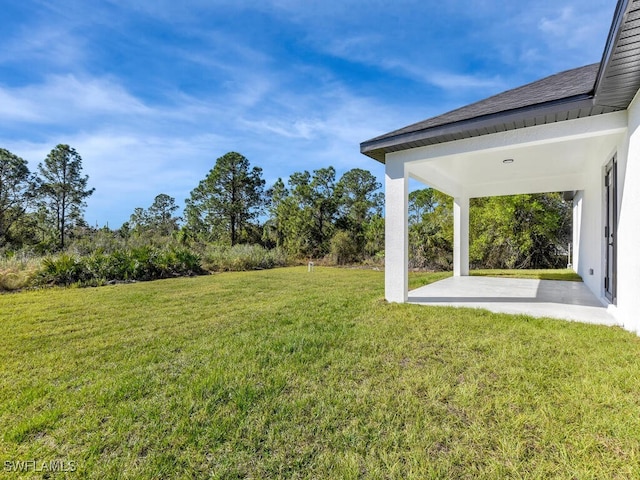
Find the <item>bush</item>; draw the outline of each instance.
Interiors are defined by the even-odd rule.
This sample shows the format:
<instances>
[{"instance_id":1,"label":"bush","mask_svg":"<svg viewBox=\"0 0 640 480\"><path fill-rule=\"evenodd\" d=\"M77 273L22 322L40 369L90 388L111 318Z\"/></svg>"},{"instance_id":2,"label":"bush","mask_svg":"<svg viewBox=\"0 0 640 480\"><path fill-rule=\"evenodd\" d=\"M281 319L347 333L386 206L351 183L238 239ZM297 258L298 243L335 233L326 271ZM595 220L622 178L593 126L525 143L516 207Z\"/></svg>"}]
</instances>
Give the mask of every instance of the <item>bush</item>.
<instances>
[{"instance_id":1,"label":"bush","mask_svg":"<svg viewBox=\"0 0 640 480\"><path fill-rule=\"evenodd\" d=\"M210 272L233 271L241 271L272 268L280 266L285 266L289 264L288 256L283 250L278 248L269 250L257 245L236 245L232 247L216 245L211 245L206 248L203 256L203 267Z\"/></svg>"},{"instance_id":2,"label":"bush","mask_svg":"<svg viewBox=\"0 0 640 480\"><path fill-rule=\"evenodd\" d=\"M33 281L40 266L40 260L24 256L20 257L13 256L12 258L0 259L0 292L5 291L13 291L22 289L28 287Z\"/></svg>"},{"instance_id":3,"label":"bush","mask_svg":"<svg viewBox=\"0 0 640 480\"><path fill-rule=\"evenodd\" d=\"M338 265L343 265L356 262L360 260L358 250L358 246L352 237L348 232L340 230L335 233L331 240L330 247L332 260Z\"/></svg>"},{"instance_id":4,"label":"bush","mask_svg":"<svg viewBox=\"0 0 640 480\"><path fill-rule=\"evenodd\" d=\"M201 247L203 251L201 256L188 247L173 244L161 247L149 245L142 245L131 248L121 248L108 252L98 248L89 254L80 255L67 252L54 256L20 262L14 259L0 260L0 291L14 290L37 285L60 285L97 286L112 282L141 281L202 274L207 272L234 271L264 269L289 265L289 260L285 252L280 249L269 250L256 245L238 245L233 247L209 245Z\"/></svg>"},{"instance_id":5,"label":"bush","mask_svg":"<svg viewBox=\"0 0 640 480\"><path fill-rule=\"evenodd\" d=\"M82 257L66 254L43 259L38 278L40 283L58 285L98 285L113 281L151 280L203 273L199 257L195 254L184 248L177 247L162 249L149 246L144 246L128 250L119 250L109 253L96 252L89 256Z\"/></svg>"},{"instance_id":6,"label":"bush","mask_svg":"<svg viewBox=\"0 0 640 480\"><path fill-rule=\"evenodd\" d=\"M69 285L81 282L85 275L84 266L79 258L68 254L62 254L57 257L45 257L42 261L40 270L38 276L42 282L49 284L64 285Z\"/></svg>"}]
</instances>

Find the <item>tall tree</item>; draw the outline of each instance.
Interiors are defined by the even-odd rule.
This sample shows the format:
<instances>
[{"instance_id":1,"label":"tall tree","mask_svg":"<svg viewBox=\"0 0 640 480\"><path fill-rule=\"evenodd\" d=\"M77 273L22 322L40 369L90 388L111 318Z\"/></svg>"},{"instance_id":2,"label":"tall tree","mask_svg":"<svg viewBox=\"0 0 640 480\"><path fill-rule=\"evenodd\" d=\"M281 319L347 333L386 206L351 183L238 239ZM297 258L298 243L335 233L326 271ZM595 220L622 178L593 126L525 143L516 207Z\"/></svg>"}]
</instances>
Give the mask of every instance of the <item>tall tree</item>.
<instances>
[{"instance_id":1,"label":"tall tree","mask_svg":"<svg viewBox=\"0 0 640 480\"><path fill-rule=\"evenodd\" d=\"M315 247L315 255L321 255L327 253L329 249L329 242L334 233L336 216L338 212L338 198L336 190L335 173L335 169L331 166L327 168L322 168L314 171L311 181L311 203L314 220L313 238Z\"/></svg>"},{"instance_id":2,"label":"tall tree","mask_svg":"<svg viewBox=\"0 0 640 480\"><path fill-rule=\"evenodd\" d=\"M133 212L130 216L128 223L128 227L139 234L143 232L148 228L149 224L148 211L141 207L136 207Z\"/></svg>"},{"instance_id":3,"label":"tall tree","mask_svg":"<svg viewBox=\"0 0 640 480\"><path fill-rule=\"evenodd\" d=\"M5 149L0 148L0 246L12 242L10 230L13 225L25 216L27 204L32 199L34 187L34 178L28 168L26 161Z\"/></svg>"},{"instance_id":4,"label":"tall tree","mask_svg":"<svg viewBox=\"0 0 640 480\"><path fill-rule=\"evenodd\" d=\"M40 177L38 191L41 203L47 210L53 224L57 239L58 248L64 249L68 229L82 220L83 211L86 206L85 200L96 190L87 188L88 176L82 176L82 160L79 154L69 145L59 144L48 154L43 164L39 164L38 168Z\"/></svg>"},{"instance_id":5,"label":"tall tree","mask_svg":"<svg viewBox=\"0 0 640 480\"><path fill-rule=\"evenodd\" d=\"M262 177L262 169L258 167L251 168L248 160L240 154L235 152L230 152L216 160L215 166L191 193L186 202L185 215L188 228L199 235L203 235L209 239L227 236L232 246L239 243L246 234L253 220L257 218L264 205L264 181Z\"/></svg>"},{"instance_id":6,"label":"tall tree","mask_svg":"<svg viewBox=\"0 0 640 480\"><path fill-rule=\"evenodd\" d=\"M153 204L148 208L148 217L152 230L163 236L168 236L178 230L179 217L174 216L174 214L179 208L175 202L175 198L163 193L161 193L155 197Z\"/></svg>"},{"instance_id":7,"label":"tall tree","mask_svg":"<svg viewBox=\"0 0 640 480\"><path fill-rule=\"evenodd\" d=\"M368 223L372 220L373 215L382 215L383 195L379 190L382 186L369 171L357 168L348 171L341 177L337 185L336 191L338 199L339 217L337 224L342 229L348 232L355 251L358 257L364 258L366 241L365 232L369 230Z\"/></svg>"},{"instance_id":8,"label":"tall tree","mask_svg":"<svg viewBox=\"0 0 640 480\"><path fill-rule=\"evenodd\" d=\"M289 189L291 193L291 200L285 203L289 210L287 218L291 224L289 230L294 237L301 250L299 253L316 257L322 256L329 252L329 242L335 230L335 222L338 209L338 199L336 194L335 171L333 167L315 170L312 176L308 171L296 172L289 177Z\"/></svg>"},{"instance_id":9,"label":"tall tree","mask_svg":"<svg viewBox=\"0 0 640 480\"><path fill-rule=\"evenodd\" d=\"M278 178L274 185L266 191L266 202L267 210L269 214L269 218L264 226L263 235L263 241L268 245L279 247L284 247L286 238L286 206L287 200L290 194L281 178Z\"/></svg>"},{"instance_id":10,"label":"tall tree","mask_svg":"<svg viewBox=\"0 0 640 480\"><path fill-rule=\"evenodd\" d=\"M179 208L175 203L175 198L163 193L155 197L154 201L150 207L146 210L140 207L136 207L130 217L127 226L139 235L146 234L156 234L164 237L169 236L178 230L178 224L180 218L173 215Z\"/></svg>"}]
</instances>

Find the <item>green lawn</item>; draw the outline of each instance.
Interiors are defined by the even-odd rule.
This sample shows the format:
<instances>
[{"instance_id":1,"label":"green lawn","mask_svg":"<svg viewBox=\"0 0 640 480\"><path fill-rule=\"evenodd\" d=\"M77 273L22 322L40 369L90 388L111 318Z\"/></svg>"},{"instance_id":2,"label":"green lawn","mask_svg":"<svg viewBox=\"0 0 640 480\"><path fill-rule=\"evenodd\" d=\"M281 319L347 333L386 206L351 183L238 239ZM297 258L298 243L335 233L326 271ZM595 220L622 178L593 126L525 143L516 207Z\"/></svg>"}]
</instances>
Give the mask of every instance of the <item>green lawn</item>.
<instances>
[{"instance_id":1,"label":"green lawn","mask_svg":"<svg viewBox=\"0 0 640 480\"><path fill-rule=\"evenodd\" d=\"M0 477L21 478L7 471L8 463L28 460L73 462L77 469L66 478L535 478L640 478L640 338L621 329L469 310L386 304L382 299L383 272L359 270L299 267L247 273L237 273L84 289L52 289L0 295L0 322L3 334L0 365Z\"/></svg>"},{"instance_id":2,"label":"green lawn","mask_svg":"<svg viewBox=\"0 0 640 480\"><path fill-rule=\"evenodd\" d=\"M568 269L560 269L556 270L550 269L478 269L469 271L471 276L481 276L547 280L572 281L582 282L582 278L572 270ZM409 288L414 289L451 276L453 272L410 272L409 277Z\"/></svg>"},{"instance_id":3,"label":"green lawn","mask_svg":"<svg viewBox=\"0 0 640 480\"><path fill-rule=\"evenodd\" d=\"M519 269L501 270L480 269L470 271L470 275L475 276L485 276L496 277L550 280L573 281L581 282L582 280L580 276L571 269L560 269L556 270L552 269Z\"/></svg>"}]
</instances>

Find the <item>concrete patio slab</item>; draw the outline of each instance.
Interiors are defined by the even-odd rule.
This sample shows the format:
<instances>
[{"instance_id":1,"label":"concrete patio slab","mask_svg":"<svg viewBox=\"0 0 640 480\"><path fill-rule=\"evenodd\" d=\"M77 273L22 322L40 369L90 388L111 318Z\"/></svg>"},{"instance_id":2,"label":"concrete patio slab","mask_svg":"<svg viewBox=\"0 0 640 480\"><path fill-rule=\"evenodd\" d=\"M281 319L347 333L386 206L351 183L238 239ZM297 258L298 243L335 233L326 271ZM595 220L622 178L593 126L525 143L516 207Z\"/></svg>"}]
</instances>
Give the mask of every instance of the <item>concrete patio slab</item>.
<instances>
[{"instance_id":1,"label":"concrete patio slab","mask_svg":"<svg viewBox=\"0 0 640 480\"><path fill-rule=\"evenodd\" d=\"M582 282L484 277L474 276L460 276L445 279L419 288L409 292L408 303L430 305L476 308L482 308L497 313L524 314L536 317L548 317L611 326L620 324L607 310Z\"/></svg>"}]
</instances>

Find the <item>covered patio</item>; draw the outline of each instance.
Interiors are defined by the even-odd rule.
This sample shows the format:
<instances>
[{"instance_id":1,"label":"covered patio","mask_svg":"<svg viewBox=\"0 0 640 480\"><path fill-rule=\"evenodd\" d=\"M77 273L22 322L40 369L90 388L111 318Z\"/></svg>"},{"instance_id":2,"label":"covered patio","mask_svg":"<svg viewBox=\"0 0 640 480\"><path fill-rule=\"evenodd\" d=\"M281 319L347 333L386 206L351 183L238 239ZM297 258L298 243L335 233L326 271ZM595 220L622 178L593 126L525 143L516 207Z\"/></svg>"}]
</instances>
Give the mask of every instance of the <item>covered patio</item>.
<instances>
[{"instance_id":1,"label":"covered patio","mask_svg":"<svg viewBox=\"0 0 640 480\"><path fill-rule=\"evenodd\" d=\"M502 278L471 276L455 276L409 291L408 303L435 306L447 306L485 309L497 313L524 314L535 317L545 317L612 326L620 323L615 319L582 282L547 280Z\"/></svg>"},{"instance_id":2,"label":"covered patio","mask_svg":"<svg viewBox=\"0 0 640 480\"><path fill-rule=\"evenodd\" d=\"M601 259L603 220L601 205L604 166L614 157L627 131L627 113L611 107L594 105L592 89L600 68L596 64L560 73L463 108L376 138L362 144L362 152L385 163L385 297L389 302L410 302L408 286L408 206L409 178L453 196L453 277L469 276L469 220L470 198L565 191L566 198L573 200L574 209L573 261L575 267L598 306L605 293L602 288L605 266ZM505 298L503 302L477 301L487 305L493 303L502 305L518 303L540 308L542 304L553 303L539 298L537 291L546 288L537 284L529 287L523 295L516 282L505 281L506 288L482 290L483 281L478 279L453 279L441 286L474 285L474 297ZM596 307L589 302L582 307ZM412 298L423 298L413 292ZM448 293L443 297L457 296Z\"/></svg>"},{"instance_id":3,"label":"covered patio","mask_svg":"<svg viewBox=\"0 0 640 480\"><path fill-rule=\"evenodd\" d=\"M507 131L445 143L408 149L386 154L386 299L395 302L408 301L408 195L410 178L450 195L454 201L454 225L453 270L456 277L469 275L469 207L471 198L501 195L550 192L574 192L574 257L578 265L584 250L599 250L599 235L586 232L600 231L600 219L581 215L580 206L583 201L600 204L601 160L611 158L626 129L625 113L616 113L577 119L573 122L563 122ZM600 290L601 265L590 265L592 275L579 272L592 291Z\"/></svg>"}]
</instances>

